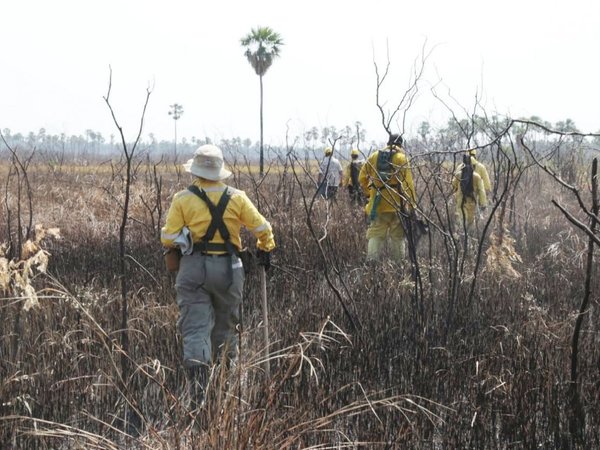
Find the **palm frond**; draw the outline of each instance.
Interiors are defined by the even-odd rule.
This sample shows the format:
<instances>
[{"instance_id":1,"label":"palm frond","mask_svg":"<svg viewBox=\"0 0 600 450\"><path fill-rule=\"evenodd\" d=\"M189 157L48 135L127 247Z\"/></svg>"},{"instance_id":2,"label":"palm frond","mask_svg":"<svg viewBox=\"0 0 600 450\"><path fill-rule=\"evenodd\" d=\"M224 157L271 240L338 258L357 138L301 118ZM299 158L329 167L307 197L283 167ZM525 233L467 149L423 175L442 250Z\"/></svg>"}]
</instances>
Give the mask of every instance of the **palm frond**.
<instances>
[{"instance_id":1,"label":"palm frond","mask_svg":"<svg viewBox=\"0 0 600 450\"><path fill-rule=\"evenodd\" d=\"M241 45L245 48L244 54L255 71L258 76L263 76L271 65L275 57L279 56L280 52L280 47L284 45L283 40L279 34L275 32L269 27L258 27L252 29L251 32L240 40Z\"/></svg>"}]
</instances>

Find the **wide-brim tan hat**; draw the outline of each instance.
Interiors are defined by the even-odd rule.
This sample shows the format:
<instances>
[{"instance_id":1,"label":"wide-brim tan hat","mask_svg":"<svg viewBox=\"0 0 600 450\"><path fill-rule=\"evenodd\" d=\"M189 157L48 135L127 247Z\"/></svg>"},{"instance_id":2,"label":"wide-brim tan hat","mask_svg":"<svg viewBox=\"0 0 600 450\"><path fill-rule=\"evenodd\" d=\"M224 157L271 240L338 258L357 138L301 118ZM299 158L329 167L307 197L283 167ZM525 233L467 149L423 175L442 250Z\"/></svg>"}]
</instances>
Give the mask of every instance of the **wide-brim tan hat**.
<instances>
[{"instance_id":1,"label":"wide-brim tan hat","mask_svg":"<svg viewBox=\"0 0 600 450\"><path fill-rule=\"evenodd\" d=\"M206 144L199 147L194 153L194 157L186 162L183 166L186 171L196 176L206 179L216 181L222 180L228 178L232 173L224 167L223 154L219 147L210 144Z\"/></svg>"}]
</instances>

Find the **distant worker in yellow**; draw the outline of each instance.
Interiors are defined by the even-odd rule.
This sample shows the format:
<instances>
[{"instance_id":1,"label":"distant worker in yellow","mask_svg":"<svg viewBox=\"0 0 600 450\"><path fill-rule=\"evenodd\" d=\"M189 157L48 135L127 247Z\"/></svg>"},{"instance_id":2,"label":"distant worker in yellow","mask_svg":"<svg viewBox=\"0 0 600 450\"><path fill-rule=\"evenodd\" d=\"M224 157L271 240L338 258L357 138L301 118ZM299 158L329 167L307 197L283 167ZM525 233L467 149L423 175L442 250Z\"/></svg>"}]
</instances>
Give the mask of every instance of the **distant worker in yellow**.
<instances>
[{"instance_id":1,"label":"distant worker in yellow","mask_svg":"<svg viewBox=\"0 0 600 450\"><path fill-rule=\"evenodd\" d=\"M492 188L488 172L484 164L476 159L477 153L476 149L471 149L467 152L471 158L471 163L475 172L480 176L483 182L485 191L489 194L491 192Z\"/></svg>"},{"instance_id":2,"label":"distant worker in yellow","mask_svg":"<svg viewBox=\"0 0 600 450\"><path fill-rule=\"evenodd\" d=\"M359 181L359 177L360 171L365 162L364 159L360 158L360 153L358 149L352 149L350 154L351 158L350 162L345 167L342 185L346 187L352 202L362 204L364 197Z\"/></svg>"},{"instance_id":3,"label":"distant worker in yellow","mask_svg":"<svg viewBox=\"0 0 600 450\"><path fill-rule=\"evenodd\" d=\"M369 225L367 231L368 244L367 249L367 260L374 260L379 258L386 239L389 235L389 243L392 256L397 263L401 264L405 257L405 249L404 244L405 232L401 219L401 214L410 215L416 204L416 198L413 180L408 158L402 148L403 140L399 134L390 134L386 148L372 154L363 166L359 175L359 181L362 188L369 198L365 211L369 220Z\"/></svg>"},{"instance_id":4,"label":"distant worker in yellow","mask_svg":"<svg viewBox=\"0 0 600 450\"><path fill-rule=\"evenodd\" d=\"M485 185L481 176L475 171L475 167L472 164L472 157L465 155L462 162L458 167L453 176L452 184L455 194L457 217L459 221L458 226L472 227L475 222L478 210L485 211L487 204L487 199Z\"/></svg>"},{"instance_id":5,"label":"distant worker in yellow","mask_svg":"<svg viewBox=\"0 0 600 450\"><path fill-rule=\"evenodd\" d=\"M183 347L183 364L191 387L192 405L198 407L202 404L208 379L210 365L222 355L235 360L238 350L236 327L239 323L244 281L245 276L240 254L242 247L239 229L244 225L257 239L257 253L260 265L270 268L270 253L275 246L271 225L259 212L245 193L223 183L232 173L224 167L222 151L214 145L202 145L196 151L193 158L183 165L185 170L195 176L193 183L186 189L175 194L166 218L166 223L161 232L161 244L169 249L180 243L181 234L191 235L191 239L184 239L185 250L181 258L175 284L176 298L180 313L178 323L182 335Z\"/></svg>"}]
</instances>

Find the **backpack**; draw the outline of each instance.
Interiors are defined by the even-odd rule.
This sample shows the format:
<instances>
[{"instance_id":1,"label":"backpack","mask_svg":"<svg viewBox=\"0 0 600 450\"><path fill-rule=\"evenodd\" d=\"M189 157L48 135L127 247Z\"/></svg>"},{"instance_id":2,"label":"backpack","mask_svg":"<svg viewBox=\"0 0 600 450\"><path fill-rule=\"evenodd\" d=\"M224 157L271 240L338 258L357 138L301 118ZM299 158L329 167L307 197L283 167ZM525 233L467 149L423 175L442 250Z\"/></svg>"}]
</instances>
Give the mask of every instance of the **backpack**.
<instances>
[{"instance_id":1,"label":"backpack","mask_svg":"<svg viewBox=\"0 0 600 450\"><path fill-rule=\"evenodd\" d=\"M395 151L391 150L387 151L379 151L377 156L376 169L379 178L373 181L373 185L378 189L374 197L370 215L369 216L369 221L374 221L376 217L377 213L376 211L381 201L381 195L380 188L389 181L395 170L393 166L392 161Z\"/></svg>"},{"instance_id":2,"label":"backpack","mask_svg":"<svg viewBox=\"0 0 600 450\"><path fill-rule=\"evenodd\" d=\"M469 155L464 155L463 160L463 168L461 169L460 184L461 191L464 197L473 197L474 195L473 175L474 169Z\"/></svg>"},{"instance_id":3,"label":"backpack","mask_svg":"<svg viewBox=\"0 0 600 450\"><path fill-rule=\"evenodd\" d=\"M359 186L359 173L362 165L361 162L357 161L352 161L350 164L350 175L351 185L357 187L355 186Z\"/></svg>"},{"instance_id":4,"label":"backpack","mask_svg":"<svg viewBox=\"0 0 600 450\"><path fill-rule=\"evenodd\" d=\"M392 164L392 159L395 152L391 151L379 151L377 159L376 168L378 174L382 181L387 183L394 171L394 168Z\"/></svg>"}]
</instances>

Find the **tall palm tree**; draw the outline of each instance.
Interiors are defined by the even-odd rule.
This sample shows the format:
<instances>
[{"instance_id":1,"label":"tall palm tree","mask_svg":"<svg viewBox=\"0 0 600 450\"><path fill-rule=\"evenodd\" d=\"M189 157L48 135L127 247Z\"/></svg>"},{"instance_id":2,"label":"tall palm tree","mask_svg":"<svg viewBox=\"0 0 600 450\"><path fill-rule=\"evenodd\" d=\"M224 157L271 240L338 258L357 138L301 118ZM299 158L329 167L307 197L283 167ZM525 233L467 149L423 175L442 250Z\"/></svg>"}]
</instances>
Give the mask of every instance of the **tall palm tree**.
<instances>
[{"instance_id":1,"label":"tall palm tree","mask_svg":"<svg viewBox=\"0 0 600 450\"><path fill-rule=\"evenodd\" d=\"M284 44L280 35L268 27L260 27L252 29L250 33L241 39L241 44L245 49L245 55L259 77L260 81L260 176L264 175L263 129L263 77L271 65L274 59L279 56L280 48Z\"/></svg>"},{"instance_id":2,"label":"tall palm tree","mask_svg":"<svg viewBox=\"0 0 600 450\"><path fill-rule=\"evenodd\" d=\"M167 113L174 119L174 149L175 157L177 154L177 120L179 120L181 116L184 112L182 105L178 104L179 103L175 103L171 105L170 106L171 110Z\"/></svg>"}]
</instances>

